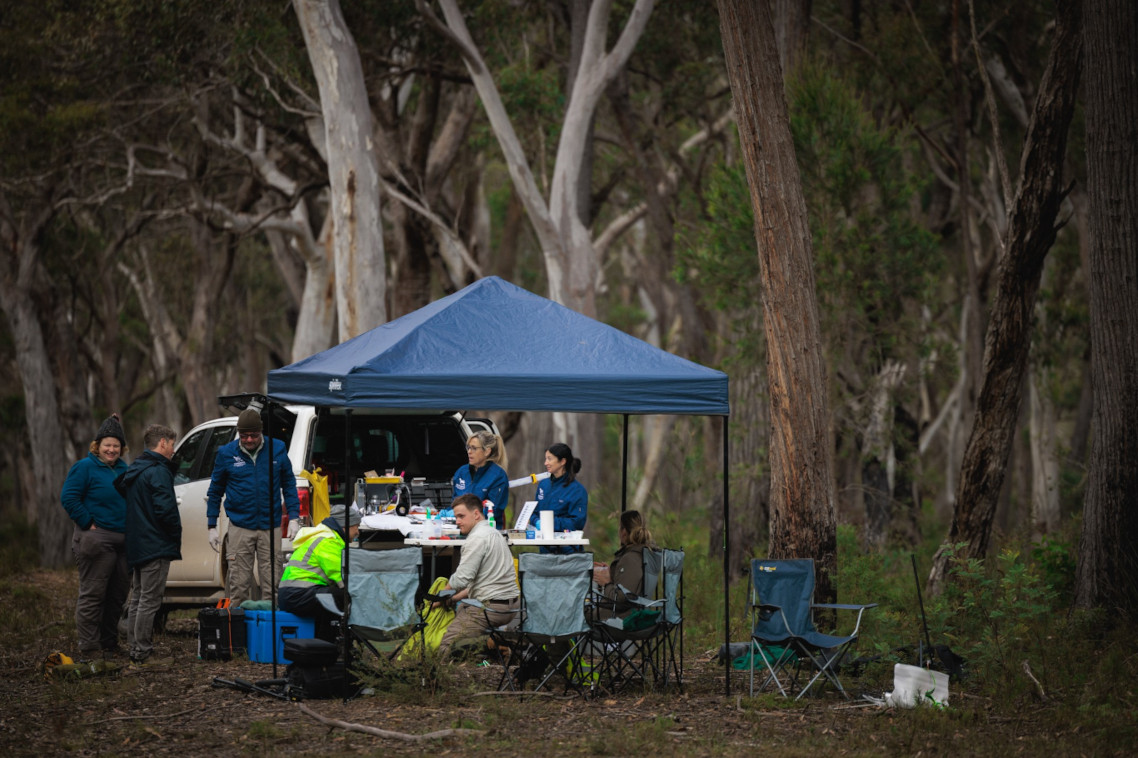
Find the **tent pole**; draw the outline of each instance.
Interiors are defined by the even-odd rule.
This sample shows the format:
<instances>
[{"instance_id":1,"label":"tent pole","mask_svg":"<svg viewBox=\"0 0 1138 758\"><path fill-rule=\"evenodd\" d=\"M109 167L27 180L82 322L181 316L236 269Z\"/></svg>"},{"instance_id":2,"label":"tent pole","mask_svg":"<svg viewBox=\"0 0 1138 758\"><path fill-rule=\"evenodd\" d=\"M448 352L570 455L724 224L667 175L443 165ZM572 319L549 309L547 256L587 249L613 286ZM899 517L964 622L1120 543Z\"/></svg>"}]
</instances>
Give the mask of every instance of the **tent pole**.
<instances>
[{"instance_id":1,"label":"tent pole","mask_svg":"<svg viewBox=\"0 0 1138 758\"><path fill-rule=\"evenodd\" d=\"M351 497L355 482L351 477L351 470L352 440L351 431L352 409L346 407L344 426L344 451L345 465L343 498L344 512L342 528L345 539L345 543L342 555L342 575L344 586L342 625L340 632L343 638L343 653L345 672L349 671L351 667L351 645L348 631L350 608L349 577L350 571L350 540L348 539L349 509L355 500Z\"/></svg>"},{"instance_id":2,"label":"tent pole","mask_svg":"<svg viewBox=\"0 0 1138 758\"><path fill-rule=\"evenodd\" d=\"M629 416L626 412L623 416L622 464L621 512L624 513L627 508L627 484L628 462L629 428Z\"/></svg>"},{"instance_id":3,"label":"tent pole","mask_svg":"<svg viewBox=\"0 0 1138 758\"><path fill-rule=\"evenodd\" d=\"M267 417L265 425L266 435L266 446L268 454L268 478L269 488L268 499L270 563L268 569L270 573L270 638L273 642L272 649L273 678L277 678L276 631L276 588L277 584L276 567L276 527L273 522L274 512L274 471L272 413L273 402L267 399L266 405Z\"/></svg>"},{"instance_id":4,"label":"tent pole","mask_svg":"<svg viewBox=\"0 0 1138 758\"><path fill-rule=\"evenodd\" d=\"M730 543L729 530L730 518L729 495L729 444L728 423L729 417L725 415L722 419L723 432L722 437L723 469L723 540L724 562L724 589L725 649L727 657L725 668L725 695L730 698L731 690L730 673L732 668L730 657L730 614L729 597L730 575Z\"/></svg>"}]
</instances>

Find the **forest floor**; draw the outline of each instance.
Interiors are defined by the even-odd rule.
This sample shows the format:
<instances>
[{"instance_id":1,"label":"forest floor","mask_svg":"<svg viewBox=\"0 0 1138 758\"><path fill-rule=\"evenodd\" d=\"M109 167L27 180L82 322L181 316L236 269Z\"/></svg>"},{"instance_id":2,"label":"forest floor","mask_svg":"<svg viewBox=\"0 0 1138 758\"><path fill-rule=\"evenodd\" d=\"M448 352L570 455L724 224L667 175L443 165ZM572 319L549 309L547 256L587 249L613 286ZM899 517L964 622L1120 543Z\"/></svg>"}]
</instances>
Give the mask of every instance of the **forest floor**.
<instances>
[{"instance_id":1,"label":"forest floor","mask_svg":"<svg viewBox=\"0 0 1138 758\"><path fill-rule=\"evenodd\" d=\"M171 618L164 633L157 635L154 662L82 679L44 676L41 663L54 651L74 654L75 571L39 572L8 578L0 593L10 632L3 651L4 684L0 722L0 750L5 755L30 756L59 755L92 756L362 755L627 756L728 756L758 753L781 756L857 755L1133 755L1134 724L1105 724L1089 729L1060 698L1004 703L954 688L950 709L897 711L842 700L832 689L795 705L771 696L747 698L745 672L733 675L731 697L724 696L724 672L711 654L687 653L682 693L641 691L590 697L496 695L496 669L472 662L448 665L432 692L409 684L351 700L309 700L301 704L213 685L214 678L260 680L273 677L273 666L246 661L200 661L196 654L196 621L188 612ZM387 736L357 732L319 722L316 715L389 732ZM890 682L877 680L846 682L855 692L881 692ZM468 730L425 741L417 736L442 730Z\"/></svg>"}]
</instances>

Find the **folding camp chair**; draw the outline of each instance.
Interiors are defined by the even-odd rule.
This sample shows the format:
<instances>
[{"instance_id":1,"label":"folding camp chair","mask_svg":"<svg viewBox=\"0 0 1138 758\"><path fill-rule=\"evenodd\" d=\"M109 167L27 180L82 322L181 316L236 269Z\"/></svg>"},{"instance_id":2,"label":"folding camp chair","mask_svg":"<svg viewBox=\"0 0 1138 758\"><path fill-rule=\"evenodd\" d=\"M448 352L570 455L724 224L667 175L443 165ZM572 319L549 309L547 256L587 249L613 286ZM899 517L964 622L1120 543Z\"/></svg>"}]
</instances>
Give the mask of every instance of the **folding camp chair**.
<instances>
[{"instance_id":1,"label":"folding camp chair","mask_svg":"<svg viewBox=\"0 0 1138 758\"><path fill-rule=\"evenodd\" d=\"M581 644L588 634L588 624L585 617L585 602L592 580L593 553L556 554L524 553L519 556L518 569L521 601L517 621L501 626L488 625L491 639L498 648L513 650L512 654L503 657L503 671L499 684L499 690L523 689L529 674L544 675L535 687L535 691L542 689L556 673L560 673L565 679L566 687L582 692L586 677L581 658ZM459 601L482 607L476 600Z\"/></svg>"},{"instance_id":2,"label":"folding camp chair","mask_svg":"<svg viewBox=\"0 0 1138 758\"><path fill-rule=\"evenodd\" d=\"M377 657L394 659L408 638L416 633L420 635L418 650L424 650L423 630L425 625L415 603L422 572L422 551L418 546L386 550L355 549L350 551L346 613L336 608L329 596L319 596L323 606L341 618L341 630L371 650Z\"/></svg>"},{"instance_id":3,"label":"folding camp chair","mask_svg":"<svg viewBox=\"0 0 1138 758\"><path fill-rule=\"evenodd\" d=\"M592 626L592 651L601 658L595 668L598 686L612 693L636 682L647 682L647 674L651 673L655 684L666 687L673 682L682 687L682 573L684 554L682 550L644 549L643 554L643 594L638 596L618 584L617 590L624 594L623 600L635 610L624 618L597 619Z\"/></svg>"},{"instance_id":4,"label":"folding camp chair","mask_svg":"<svg viewBox=\"0 0 1138 758\"><path fill-rule=\"evenodd\" d=\"M667 687L673 680L682 690L683 651L683 570L685 553L682 549L662 549L661 553L662 561L660 596L664 601L662 624L663 636L657 648L660 658L661 685Z\"/></svg>"},{"instance_id":5,"label":"folding camp chair","mask_svg":"<svg viewBox=\"0 0 1138 758\"><path fill-rule=\"evenodd\" d=\"M789 696L779 676L791 665L808 667L814 674L794 698L799 699L824 675L845 698L849 697L836 673L837 666L857 639L863 612L877 604L816 604L812 603L815 580L813 559L773 560L752 560L752 610L751 695L754 691L755 656L763 661L767 675L759 690L774 682L783 696ZM813 609L858 611L853 632L843 636L823 634L816 630L813 619ZM797 681L797 671L788 684L792 690Z\"/></svg>"}]
</instances>

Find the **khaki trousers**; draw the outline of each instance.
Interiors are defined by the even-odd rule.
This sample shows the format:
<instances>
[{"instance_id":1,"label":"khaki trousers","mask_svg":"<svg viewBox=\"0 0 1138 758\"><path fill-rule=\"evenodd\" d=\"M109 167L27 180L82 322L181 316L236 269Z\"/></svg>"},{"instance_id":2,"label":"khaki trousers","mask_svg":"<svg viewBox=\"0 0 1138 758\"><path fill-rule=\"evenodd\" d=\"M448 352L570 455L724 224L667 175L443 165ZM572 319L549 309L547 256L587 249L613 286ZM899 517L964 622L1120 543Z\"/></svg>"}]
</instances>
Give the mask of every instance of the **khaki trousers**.
<instances>
[{"instance_id":1,"label":"khaki trousers","mask_svg":"<svg viewBox=\"0 0 1138 758\"><path fill-rule=\"evenodd\" d=\"M243 601L251 599L270 600L273 581L278 583L284 567L284 560L280 549L281 531L279 527L272 530L249 530L230 524L226 536L226 554L228 565L226 584L227 595L234 606L239 606ZM270 539L275 539L276 571L270 571ZM254 564L259 585L259 598L254 596Z\"/></svg>"},{"instance_id":2,"label":"khaki trousers","mask_svg":"<svg viewBox=\"0 0 1138 758\"><path fill-rule=\"evenodd\" d=\"M456 642L473 640L479 637L488 635L489 629L487 621L494 626L503 626L518 618L518 614L504 611L518 608L521 602L516 599L510 603L500 603L494 600L487 603L485 610L460 602L455 609L455 617L448 626L439 646L439 654L444 657L448 655L451 648Z\"/></svg>"}]
</instances>

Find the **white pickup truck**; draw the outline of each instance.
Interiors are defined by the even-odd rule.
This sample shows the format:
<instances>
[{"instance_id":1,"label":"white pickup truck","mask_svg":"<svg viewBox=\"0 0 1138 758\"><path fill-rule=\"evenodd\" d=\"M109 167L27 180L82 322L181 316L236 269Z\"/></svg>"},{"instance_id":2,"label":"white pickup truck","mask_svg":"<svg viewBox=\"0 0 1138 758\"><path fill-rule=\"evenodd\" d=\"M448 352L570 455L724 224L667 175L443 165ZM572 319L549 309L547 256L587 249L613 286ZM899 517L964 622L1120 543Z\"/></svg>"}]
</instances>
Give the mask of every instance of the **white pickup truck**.
<instances>
[{"instance_id":1,"label":"white pickup truck","mask_svg":"<svg viewBox=\"0 0 1138 758\"><path fill-rule=\"evenodd\" d=\"M428 484L449 484L456 469L467 462L465 443L470 434L483 429L498 433L488 419L468 419L460 412L428 412L357 409L351 414L351 440L345 444L345 415L342 409L333 410L311 406L275 406L271 428L274 439L285 439L300 498L302 520L308 517L310 500L309 482L300 473L318 466L327 475L333 504L343 496L345 464L355 478L367 471L393 470L407 479L424 478ZM237 418L235 414L197 425L179 441L172 461L176 464L175 487L183 530L181 560L171 563L161 617L173 608L210 606L225 595L227 521L224 505L217 524L223 537L220 553L209 546L206 510L206 498L218 448L235 439ZM250 394L219 397L219 403L237 413L250 406L262 411L266 432L269 428L265 396ZM281 547L286 554L292 546L286 538Z\"/></svg>"}]
</instances>

